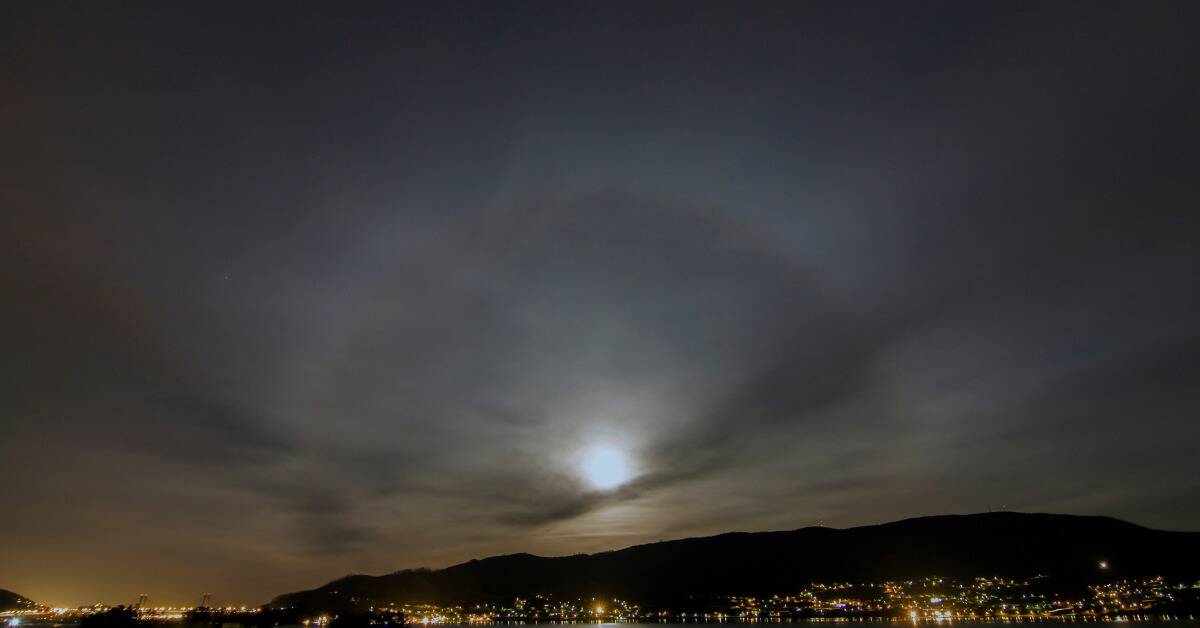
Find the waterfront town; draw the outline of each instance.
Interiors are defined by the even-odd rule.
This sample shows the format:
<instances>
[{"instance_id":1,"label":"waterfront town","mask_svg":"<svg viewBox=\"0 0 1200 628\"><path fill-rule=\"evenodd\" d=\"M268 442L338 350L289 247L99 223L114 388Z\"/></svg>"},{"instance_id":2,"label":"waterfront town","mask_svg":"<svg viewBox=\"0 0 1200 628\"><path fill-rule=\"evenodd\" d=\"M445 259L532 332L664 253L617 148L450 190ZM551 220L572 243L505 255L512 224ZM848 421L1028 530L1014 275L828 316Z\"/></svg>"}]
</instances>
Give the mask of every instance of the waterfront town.
<instances>
[{"instance_id":1,"label":"waterfront town","mask_svg":"<svg viewBox=\"0 0 1200 628\"><path fill-rule=\"evenodd\" d=\"M1081 619L1194 619L1200 609L1200 582L1169 582L1162 577L1118 581L1092 586L1080 594L1053 593L1045 576L1022 580L982 577L967 582L939 577L871 583L815 583L798 592L765 596L730 595L695 598L690 604L676 608L643 605L631 600L598 598L565 600L538 593L502 604L484 603L461 605L391 604L369 608L370 624L452 624L564 622L614 623L621 622L773 622L877 618L915 621ZM167 607L150 605L143 595L134 605L115 607L98 604L75 608L49 608L33 605L0 613L7 626L88 624L88 618L112 612L114 608L127 609L138 623L163 623L326 626L339 624L338 617L324 614L309 616L276 607L210 606L207 599L197 607Z\"/></svg>"}]
</instances>

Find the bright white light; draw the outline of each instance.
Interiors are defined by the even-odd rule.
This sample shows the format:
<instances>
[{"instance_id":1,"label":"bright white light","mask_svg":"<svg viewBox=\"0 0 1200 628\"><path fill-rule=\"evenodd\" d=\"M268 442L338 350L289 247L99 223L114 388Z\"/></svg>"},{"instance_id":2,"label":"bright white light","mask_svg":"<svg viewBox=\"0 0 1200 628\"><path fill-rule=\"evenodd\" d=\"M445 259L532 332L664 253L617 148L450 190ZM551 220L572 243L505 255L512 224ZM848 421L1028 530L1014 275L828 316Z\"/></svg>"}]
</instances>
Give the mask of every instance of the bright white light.
<instances>
[{"instance_id":1,"label":"bright white light","mask_svg":"<svg viewBox=\"0 0 1200 628\"><path fill-rule=\"evenodd\" d=\"M596 446L584 452L582 460L582 472L587 481L597 489L606 490L615 488L626 482L630 476L627 460L623 453L616 449L605 446Z\"/></svg>"}]
</instances>

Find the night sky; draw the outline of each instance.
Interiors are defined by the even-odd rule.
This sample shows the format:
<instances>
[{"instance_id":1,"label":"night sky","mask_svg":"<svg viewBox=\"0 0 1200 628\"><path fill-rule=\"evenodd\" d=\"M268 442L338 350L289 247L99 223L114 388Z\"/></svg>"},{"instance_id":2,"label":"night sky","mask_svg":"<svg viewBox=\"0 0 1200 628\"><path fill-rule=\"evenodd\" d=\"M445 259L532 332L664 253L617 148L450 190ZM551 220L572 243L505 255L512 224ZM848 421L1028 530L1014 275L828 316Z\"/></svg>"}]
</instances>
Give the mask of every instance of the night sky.
<instances>
[{"instance_id":1,"label":"night sky","mask_svg":"<svg viewBox=\"0 0 1200 628\"><path fill-rule=\"evenodd\" d=\"M718 531L859 525L918 515L1002 509L1112 515L1155 527L1200 530L1200 175L1200 4L1192 2L462 3L124 3L9 1L0 6L0 416L0 586L53 605L130 601L144 591L153 603L255 603L352 572L379 573L516 551L561 555Z\"/></svg>"}]
</instances>

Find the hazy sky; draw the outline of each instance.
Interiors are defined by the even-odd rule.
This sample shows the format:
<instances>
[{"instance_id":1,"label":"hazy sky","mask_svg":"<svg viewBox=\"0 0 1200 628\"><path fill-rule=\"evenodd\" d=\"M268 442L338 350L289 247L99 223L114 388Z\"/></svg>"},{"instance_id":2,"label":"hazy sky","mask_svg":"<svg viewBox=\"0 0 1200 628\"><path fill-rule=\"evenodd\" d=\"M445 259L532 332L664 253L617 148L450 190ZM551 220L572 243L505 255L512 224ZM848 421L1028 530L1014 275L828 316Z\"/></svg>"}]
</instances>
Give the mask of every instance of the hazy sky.
<instances>
[{"instance_id":1,"label":"hazy sky","mask_svg":"<svg viewBox=\"0 0 1200 628\"><path fill-rule=\"evenodd\" d=\"M50 604L130 601L144 591L155 602L255 603L352 572L380 573L506 552L571 553L720 531L856 525L926 514L1008 509L1113 515L1156 527L1200 530L1200 351L1199 18L1197 2L801 2L167 3L37 2L0 5L0 489L0 586ZM608 491L587 482L585 461L597 451L626 460L628 480Z\"/></svg>"}]
</instances>

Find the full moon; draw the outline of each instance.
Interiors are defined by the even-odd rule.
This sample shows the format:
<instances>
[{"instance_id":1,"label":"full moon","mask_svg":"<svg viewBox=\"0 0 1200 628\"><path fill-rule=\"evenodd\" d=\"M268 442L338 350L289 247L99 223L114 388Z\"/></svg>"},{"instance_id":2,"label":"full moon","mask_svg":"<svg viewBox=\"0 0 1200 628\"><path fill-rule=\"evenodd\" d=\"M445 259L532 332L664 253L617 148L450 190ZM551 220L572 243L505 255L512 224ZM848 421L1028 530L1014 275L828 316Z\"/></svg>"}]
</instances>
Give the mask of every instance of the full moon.
<instances>
[{"instance_id":1,"label":"full moon","mask_svg":"<svg viewBox=\"0 0 1200 628\"><path fill-rule=\"evenodd\" d=\"M629 466L625 456L622 452L614 448L605 446L597 446L586 450L582 458L582 473L586 480L596 489L607 490L615 488L626 482L630 476Z\"/></svg>"}]
</instances>

